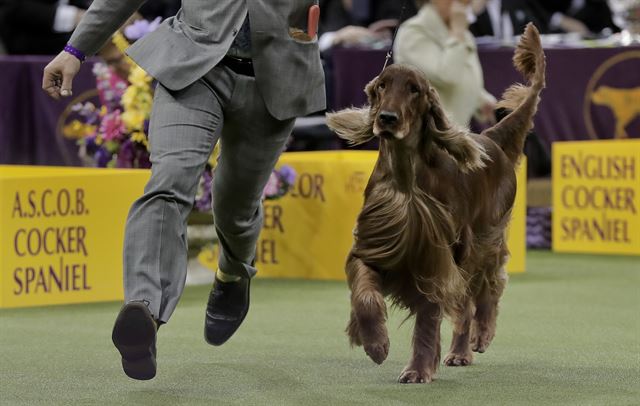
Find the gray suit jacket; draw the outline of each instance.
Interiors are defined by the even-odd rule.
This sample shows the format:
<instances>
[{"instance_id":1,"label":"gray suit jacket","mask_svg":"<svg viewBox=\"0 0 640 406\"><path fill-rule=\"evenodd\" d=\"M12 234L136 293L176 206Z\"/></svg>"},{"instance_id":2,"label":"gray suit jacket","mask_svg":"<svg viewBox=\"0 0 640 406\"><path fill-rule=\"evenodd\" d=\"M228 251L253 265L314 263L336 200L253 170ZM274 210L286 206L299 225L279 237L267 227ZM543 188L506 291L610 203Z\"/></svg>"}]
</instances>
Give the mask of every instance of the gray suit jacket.
<instances>
[{"instance_id":1,"label":"gray suit jacket","mask_svg":"<svg viewBox=\"0 0 640 406\"><path fill-rule=\"evenodd\" d=\"M180 90L190 85L216 66L225 55L248 13L251 23L252 56L257 83L269 112L276 118L282 120L305 115L325 108L324 78L316 39L306 42L290 37L290 28L298 28L307 31L307 14L309 7L319 1L312 0L184 0L182 7L176 16L165 20L157 30L149 34L129 48L127 52L139 65L166 87L172 90ZM72 45L89 55L95 54L118 28L143 4L145 0L95 0L70 39Z\"/></svg>"}]
</instances>

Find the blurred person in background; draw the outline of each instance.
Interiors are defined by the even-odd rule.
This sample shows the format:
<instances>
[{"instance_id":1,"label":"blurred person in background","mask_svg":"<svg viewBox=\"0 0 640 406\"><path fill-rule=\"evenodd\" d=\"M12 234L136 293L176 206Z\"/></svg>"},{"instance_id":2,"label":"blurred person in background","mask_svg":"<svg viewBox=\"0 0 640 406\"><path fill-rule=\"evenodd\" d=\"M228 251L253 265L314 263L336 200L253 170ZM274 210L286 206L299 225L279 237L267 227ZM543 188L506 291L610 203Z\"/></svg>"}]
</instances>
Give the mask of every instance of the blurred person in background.
<instances>
[{"instance_id":1,"label":"blurred person in background","mask_svg":"<svg viewBox=\"0 0 640 406\"><path fill-rule=\"evenodd\" d=\"M541 33L548 33L549 15L537 0L472 0L471 3L474 17L472 19L469 29L474 36L479 37L488 36L500 39L511 39L515 36L520 35L528 22L533 22Z\"/></svg>"},{"instance_id":2,"label":"blurred person in background","mask_svg":"<svg viewBox=\"0 0 640 406\"><path fill-rule=\"evenodd\" d=\"M57 54L60 48L64 46L91 2L90 0L0 0L0 36L8 54L39 54L50 55Z\"/></svg>"},{"instance_id":3,"label":"blurred person in background","mask_svg":"<svg viewBox=\"0 0 640 406\"><path fill-rule=\"evenodd\" d=\"M496 99L484 89L483 73L480 64L474 39L468 28L468 1L446 0L416 0L416 4L420 7L418 14L401 25L394 46L395 61L415 66L423 72L431 84L438 92L443 106L452 121L462 126L468 126L473 115L482 123L494 123L494 110Z\"/></svg>"},{"instance_id":4,"label":"blurred person in background","mask_svg":"<svg viewBox=\"0 0 640 406\"><path fill-rule=\"evenodd\" d=\"M395 28L400 22L414 15L417 11L413 0L320 0L319 4L321 9L319 27L319 37L318 44L323 57L322 62L325 76L328 107L332 108L334 80L334 71L331 51L333 47L368 46L388 46Z\"/></svg>"},{"instance_id":5,"label":"blurred person in background","mask_svg":"<svg viewBox=\"0 0 640 406\"><path fill-rule=\"evenodd\" d=\"M474 4L468 1L446 0L415 0L420 9L417 15L403 23L398 33L394 47L395 61L412 65L423 71L433 87L438 91L443 107L453 122L462 126L468 126L472 118L485 125L490 125L503 118L507 112L501 109L495 112L496 98L484 89L483 74L474 39L469 29L469 21L474 13ZM527 162L528 176L547 176L550 172L550 161L548 153L535 134L531 131L525 143L524 151L528 158Z\"/></svg>"},{"instance_id":6,"label":"blurred person in background","mask_svg":"<svg viewBox=\"0 0 640 406\"><path fill-rule=\"evenodd\" d=\"M614 24L610 8L606 0L540 0L541 4L550 15L549 26L552 31L565 32L574 32L585 36L593 34L618 32L619 28Z\"/></svg>"},{"instance_id":7,"label":"blurred person in background","mask_svg":"<svg viewBox=\"0 0 640 406\"><path fill-rule=\"evenodd\" d=\"M416 14L416 8L411 0L320 0L321 11L319 30L320 34L319 43L321 51L325 51L336 45L348 46L369 44L386 39L390 40L393 30L401 18L406 19Z\"/></svg>"}]
</instances>

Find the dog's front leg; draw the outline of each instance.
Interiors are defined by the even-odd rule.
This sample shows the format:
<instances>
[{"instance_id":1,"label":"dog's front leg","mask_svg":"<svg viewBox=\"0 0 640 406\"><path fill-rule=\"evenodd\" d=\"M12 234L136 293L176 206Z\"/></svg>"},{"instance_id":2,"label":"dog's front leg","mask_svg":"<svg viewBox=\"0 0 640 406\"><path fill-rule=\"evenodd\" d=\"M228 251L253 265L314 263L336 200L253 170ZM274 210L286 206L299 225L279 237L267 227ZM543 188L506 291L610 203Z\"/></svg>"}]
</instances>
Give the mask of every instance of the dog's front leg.
<instances>
[{"instance_id":1,"label":"dog's front leg","mask_svg":"<svg viewBox=\"0 0 640 406\"><path fill-rule=\"evenodd\" d=\"M475 305L476 309L471 327L471 347L474 352L483 353L487 350L495 335L499 300L503 292L508 278L502 264L499 264L496 271L490 274L491 284L489 285L485 283L475 297Z\"/></svg>"},{"instance_id":2,"label":"dog's front leg","mask_svg":"<svg viewBox=\"0 0 640 406\"><path fill-rule=\"evenodd\" d=\"M433 380L440 360L440 353L441 349L440 340L440 328L442 317L442 313L439 305L430 302L425 299L416 307L416 319L413 338L413 353L410 361L401 374L398 380L401 383L428 383Z\"/></svg>"},{"instance_id":3,"label":"dog's front leg","mask_svg":"<svg viewBox=\"0 0 640 406\"><path fill-rule=\"evenodd\" d=\"M454 327L453 336L449 353L444 360L444 364L448 366L466 366L471 364L473 360L473 355L471 351L470 338L470 329L472 314L471 304L469 300L465 299L465 303L462 312L458 315L454 321Z\"/></svg>"},{"instance_id":4,"label":"dog's front leg","mask_svg":"<svg viewBox=\"0 0 640 406\"><path fill-rule=\"evenodd\" d=\"M386 317L386 307L383 297L380 275L362 262L359 258L351 256L348 261L346 270L351 293L351 305L352 309L351 318L347 329L352 345L363 345L366 354L377 364L381 364L387 357L389 350L389 342L387 330L385 325Z\"/></svg>"}]
</instances>

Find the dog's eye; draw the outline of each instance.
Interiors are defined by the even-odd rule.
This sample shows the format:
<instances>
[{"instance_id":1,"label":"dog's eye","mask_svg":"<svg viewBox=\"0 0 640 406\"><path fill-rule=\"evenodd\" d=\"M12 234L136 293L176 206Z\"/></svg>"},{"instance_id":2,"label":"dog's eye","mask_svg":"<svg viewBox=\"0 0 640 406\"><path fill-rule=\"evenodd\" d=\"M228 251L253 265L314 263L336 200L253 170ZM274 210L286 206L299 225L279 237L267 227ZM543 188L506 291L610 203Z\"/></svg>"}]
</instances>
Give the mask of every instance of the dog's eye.
<instances>
[{"instance_id":1,"label":"dog's eye","mask_svg":"<svg viewBox=\"0 0 640 406\"><path fill-rule=\"evenodd\" d=\"M416 85L411 85L410 88L411 93L414 93L415 94L420 92L420 88Z\"/></svg>"},{"instance_id":2,"label":"dog's eye","mask_svg":"<svg viewBox=\"0 0 640 406\"><path fill-rule=\"evenodd\" d=\"M385 83L383 82L381 82L378 86L379 89L384 90L385 88Z\"/></svg>"}]
</instances>

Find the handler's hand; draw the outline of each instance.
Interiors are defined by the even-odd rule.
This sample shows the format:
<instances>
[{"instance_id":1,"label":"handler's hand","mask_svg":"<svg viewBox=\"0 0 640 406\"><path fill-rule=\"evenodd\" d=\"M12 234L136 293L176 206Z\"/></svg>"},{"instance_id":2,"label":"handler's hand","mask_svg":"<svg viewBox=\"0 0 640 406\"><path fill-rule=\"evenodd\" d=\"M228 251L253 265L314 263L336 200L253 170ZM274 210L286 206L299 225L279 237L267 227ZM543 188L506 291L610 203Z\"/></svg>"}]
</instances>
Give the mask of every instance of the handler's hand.
<instances>
[{"instance_id":1,"label":"handler's hand","mask_svg":"<svg viewBox=\"0 0 640 406\"><path fill-rule=\"evenodd\" d=\"M44 71L42 88L48 95L57 100L61 97L67 97L72 96L72 81L80 69L81 63L75 56L63 51L59 54L45 67Z\"/></svg>"},{"instance_id":2,"label":"handler's hand","mask_svg":"<svg viewBox=\"0 0 640 406\"><path fill-rule=\"evenodd\" d=\"M464 41L466 32L468 28L468 24L466 4L467 2L464 0L454 0L451 5L450 14L450 29L453 36L457 38L461 41Z\"/></svg>"},{"instance_id":3,"label":"handler's hand","mask_svg":"<svg viewBox=\"0 0 640 406\"><path fill-rule=\"evenodd\" d=\"M496 124L496 120L495 113L496 103L492 101L485 101L478 109L476 112L475 117L480 123L488 125L492 125Z\"/></svg>"},{"instance_id":4,"label":"handler's hand","mask_svg":"<svg viewBox=\"0 0 640 406\"><path fill-rule=\"evenodd\" d=\"M354 26L346 26L337 31L334 40L334 45L354 45L365 41L370 38L374 37L374 33L370 30L364 27Z\"/></svg>"}]
</instances>

